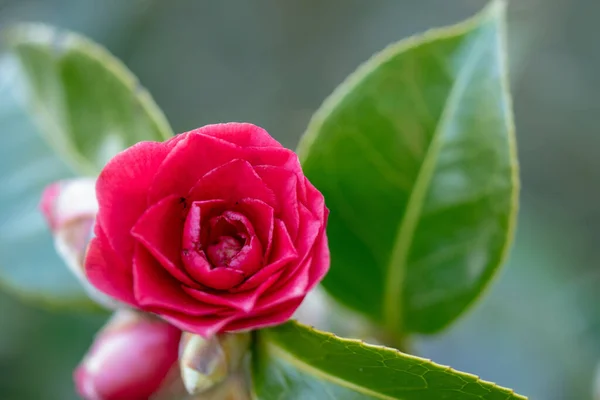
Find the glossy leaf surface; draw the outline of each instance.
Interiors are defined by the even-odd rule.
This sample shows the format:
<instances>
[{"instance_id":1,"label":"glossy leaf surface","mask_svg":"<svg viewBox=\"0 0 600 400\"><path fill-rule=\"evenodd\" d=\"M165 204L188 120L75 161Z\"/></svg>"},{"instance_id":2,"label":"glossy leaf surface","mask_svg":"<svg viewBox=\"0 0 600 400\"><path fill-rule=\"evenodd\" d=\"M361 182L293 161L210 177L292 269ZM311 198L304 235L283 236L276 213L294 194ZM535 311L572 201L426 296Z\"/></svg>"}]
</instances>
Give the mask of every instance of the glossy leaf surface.
<instances>
[{"instance_id":1,"label":"glossy leaf surface","mask_svg":"<svg viewBox=\"0 0 600 400\"><path fill-rule=\"evenodd\" d=\"M148 93L125 66L100 46L74 33L63 32L46 26L24 24L8 30L5 35L10 48L19 61L27 81L33 111L39 122L42 131L51 145L78 171L94 176L114 154L140 141L147 140L161 141L173 135L167 121Z\"/></svg>"},{"instance_id":2,"label":"glossy leaf surface","mask_svg":"<svg viewBox=\"0 0 600 400\"><path fill-rule=\"evenodd\" d=\"M28 298L57 306L96 308L56 253L50 233L38 209L38 205L43 188L51 182L77 175L97 175L108 159L121 150L142 140L163 140L171 136L172 132L161 111L127 68L100 46L76 34L60 31L43 25L23 24L7 30L4 35L9 50L0 67L2 97L0 111L4 129L3 146L0 150L0 181L3 188L0 198L0 282L11 291ZM29 116L17 102L30 104ZM37 123L37 127L32 124L31 114Z\"/></svg>"},{"instance_id":3,"label":"glossy leaf surface","mask_svg":"<svg viewBox=\"0 0 600 400\"><path fill-rule=\"evenodd\" d=\"M494 384L480 380L476 376L455 371L448 367L438 365L428 360L405 354L393 349L370 345L354 340L342 339L328 333L323 333L293 321L277 327L257 332L255 350L253 356L253 386L254 398L262 400L279 399L340 399L355 400L364 399L445 400L508 400L525 398Z\"/></svg>"},{"instance_id":4,"label":"glossy leaf surface","mask_svg":"<svg viewBox=\"0 0 600 400\"><path fill-rule=\"evenodd\" d=\"M504 3L495 2L479 15L457 26L436 30L391 46L370 60L341 85L314 116L300 145L299 152L307 176L324 194L331 212L328 229L333 265L323 285L334 297L400 336L413 332L432 333L444 328L462 313L481 293L505 258L512 237L517 201L517 171L510 97L508 93L503 39Z\"/></svg>"},{"instance_id":5,"label":"glossy leaf surface","mask_svg":"<svg viewBox=\"0 0 600 400\"><path fill-rule=\"evenodd\" d=\"M94 304L88 297L79 283L56 253L50 232L38 208L40 197L45 186L53 181L73 176L73 172L56 154L40 136L39 132L17 100L20 93L18 68L13 61L3 57L0 61L0 122L2 126L2 146L0 146L0 199L0 287L29 300L56 306L72 308L96 308Z\"/></svg>"}]
</instances>

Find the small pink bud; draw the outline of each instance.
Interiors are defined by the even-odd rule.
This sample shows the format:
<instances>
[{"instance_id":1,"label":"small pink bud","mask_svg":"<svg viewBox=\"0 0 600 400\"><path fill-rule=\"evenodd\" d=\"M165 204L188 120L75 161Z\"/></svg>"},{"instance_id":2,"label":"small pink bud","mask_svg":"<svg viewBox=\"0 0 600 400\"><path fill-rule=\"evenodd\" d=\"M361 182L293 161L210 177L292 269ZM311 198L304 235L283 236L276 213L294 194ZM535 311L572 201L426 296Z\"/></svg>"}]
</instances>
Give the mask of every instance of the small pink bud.
<instances>
[{"instance_id":1,"label":"small pink bud","mask_svg":"<svg viewBox=\"0 0 600 400\"><path fill-rule=\"evenodd\" d=\"M70 270L80 281L92 299L109 309L117 308L118 302L102 293L89 283L84 272L84 261L86 252L92 236L98 208L95 192L95 180L90 178L79 178L52 183L44 190L40 203L40 208L49 226L53 236L56 250Z\"/></svg>"},{"instance_id":2,"label":"small pink bud","mask_svg":"<svg viewBox=\"0 0 600 400\"><path fill-rule=\"evenodd\" d=\"M95 180L90 178L79 178L54 182L45 188L39 206L51 229L54 232L79 219L92 217L94 219L98 211L98 203L96 199L95 188Z\"/></svg>"},{"instance_id":3,"label":"small pink bud","mask_svg":"<svg viewBox=\"0 0 600 400\"><path fill-rule=\"evenodd\" d=\"M177 367L178 349L181 332L176 328L160 320L128 310L119 310L115 314L97 335L93 345L74 373L75 384L78 392L86 400L146 400L170 383L169 378L172 374L173 369Z\"/></svg>"}]
</instances>

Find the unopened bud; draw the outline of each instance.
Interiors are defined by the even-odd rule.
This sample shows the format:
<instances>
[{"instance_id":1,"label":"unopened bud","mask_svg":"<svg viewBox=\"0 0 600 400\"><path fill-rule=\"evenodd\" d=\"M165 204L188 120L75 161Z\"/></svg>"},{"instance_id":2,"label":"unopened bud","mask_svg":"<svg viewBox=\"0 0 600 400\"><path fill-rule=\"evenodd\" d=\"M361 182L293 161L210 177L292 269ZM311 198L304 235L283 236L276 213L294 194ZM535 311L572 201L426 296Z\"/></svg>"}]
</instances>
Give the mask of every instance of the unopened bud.
<instances>
[{"instance_id":1,"label":"unopened bud","mask_svg":"<svg viewBox=\"0 0 600 400\"><path fill-rule=\"evenodd\" d=\"M55 182L46 187L42 195L40 203L40 208L47 220L50 227L53 232L58 230L78 219L91 217L94 218L98 211L98 203L96 199L95 188L95 180L91 178L77 178Z\"/></svg>"},{"instance_id":2,"label":"unopened bud","mask_svg":"<svg viewBox=\"0 0 600 400\"><path fill-rule=\"evenodd\" d=\"M88 178L75 179L56 182L50 185L44 190L40 204L40 208L46 219L53 235L56 250L71 271L80 281L92 299L104 306L112 309L116 308L118 302L100 292L89 283L85 275L84 268L85 254L93 234L96 215L98 211L98 205L95 193L95 180Z\"/></svg>"},{"instance_id":3,"label":"unopened bud","mask_svg":"<svg viewBox=\"0 0 600 400\"><path fill-rule=\"evenodd\" d=\"M149 399L169 383L169 377L177 366L178 346L181 334L178 329L154 317L140 314L127 310L121 310L116 312L106 325L97 335L92 347L74 373L75 384L78 392L86 400L136 400Z\"/></svg>"},{"instance_id":4,"label":"unopened bud","mask_svg":"<svg viewBox=\"0 0 600 400\"><path fill-rule=\"evenodd\" d=\"M227 377L238 370L248 350L250 342L250 333L225 334L217 335L206 339L198 335L184 333L180 345L180 368L184 385L190 394L196 394L203 393L225 381Z\"/></svg>"},{"instance_id":5,"label":"unopened bud","mask_svg":"<svg viewBox=\"0 0 600 400\"><path fill-rule=\"evenodd\" d=\"M187 400L250 400L251 396L248 385L246 374L241 371L238 371L228 376L225 381L211 389L203 393L194 395Z\"/></svg>"}]
</instances>

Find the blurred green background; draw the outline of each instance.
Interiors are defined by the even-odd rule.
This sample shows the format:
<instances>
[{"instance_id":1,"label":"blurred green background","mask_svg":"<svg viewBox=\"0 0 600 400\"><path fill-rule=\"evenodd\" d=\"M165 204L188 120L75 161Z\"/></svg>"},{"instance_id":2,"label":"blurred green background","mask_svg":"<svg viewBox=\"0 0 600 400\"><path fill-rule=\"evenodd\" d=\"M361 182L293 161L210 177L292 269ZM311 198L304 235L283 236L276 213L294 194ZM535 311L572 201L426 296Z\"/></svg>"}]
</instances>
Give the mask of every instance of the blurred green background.
<instances>
[{"instance_id":1,"label":"blurred green background","mask_svg":"<svg viewBox=\"0 0 600 400\"><path fill-rule=\"evenodd\" d=\"M510 260L484 300L443 335L417 340L419 354L511 388L534 399L593 399L594 368L600 359L600 269L600 166L599 103L595 91L600 88L600 51L598 44L600 4L597 0L513 0L508 9L512 82L522 180L522 203L518 232ZM83 33L103 44L122 60L151 92L178 133L209 123L246 120L262 126L289 148L295 146L310 117L329 93L359 64L391 42L432 27L453 23L470 15L486 3L481 0L328 0L256 1L130 0L0 0L0 25L23 21L41 21ZM41 310L0 293L0 400L75 399L71 374L105 317ZM10 124L0 120L4 143L9 144L19 135L18 127L31 127L23 112L15 113L12 99L0 99L0 116L10 116ZM0 188L7 195L18 190L10 185ZM0 170L8 168L0 159Z\"/></svg>"}]
</instances>

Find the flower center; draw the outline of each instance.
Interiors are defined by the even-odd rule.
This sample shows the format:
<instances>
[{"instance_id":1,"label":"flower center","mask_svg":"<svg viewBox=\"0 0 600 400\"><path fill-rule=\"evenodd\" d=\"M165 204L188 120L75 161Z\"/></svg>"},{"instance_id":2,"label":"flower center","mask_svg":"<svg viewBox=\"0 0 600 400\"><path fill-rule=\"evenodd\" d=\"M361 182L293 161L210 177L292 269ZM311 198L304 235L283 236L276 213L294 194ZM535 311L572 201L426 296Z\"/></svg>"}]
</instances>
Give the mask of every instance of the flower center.
<instances>
[{"instance_id":1,"label":"flower center","mask_svg":"<svg viewBox=\"0 0 600 400\"><path fill-rule=\"evenodd\" d=\"M216 243L207 246L206 253L209 260L214 267L228 267L230 262L241 250L244 244L242 240L238 237L230 236L219 236Z\"/></svg>"},{"instance_id":2,"label":"flower center","mask_svg":"<svg viewBox=\"0 0 600 400\"><path fill-rule=\"evenodd\" d=\"M262 267L262 247L249 219L239 212L219 209L211 209L201 202L194 202L191 206L185 221L184 226L181 249L182 264L187 273L195 280L205 286L218 290L227 290L238 285Z\"/></svg>"}]
</instances>

